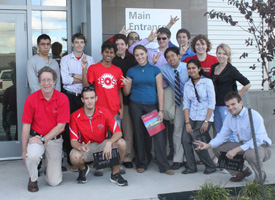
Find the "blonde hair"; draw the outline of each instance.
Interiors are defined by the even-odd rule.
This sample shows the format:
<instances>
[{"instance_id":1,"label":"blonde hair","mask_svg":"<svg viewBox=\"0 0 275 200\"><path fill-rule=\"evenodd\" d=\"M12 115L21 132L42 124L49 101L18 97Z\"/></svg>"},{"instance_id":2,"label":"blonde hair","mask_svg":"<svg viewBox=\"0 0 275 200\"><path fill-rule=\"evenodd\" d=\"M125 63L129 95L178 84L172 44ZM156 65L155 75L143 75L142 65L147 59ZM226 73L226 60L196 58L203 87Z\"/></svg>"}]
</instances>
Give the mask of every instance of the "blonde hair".
<instances>
[{"instance_id":1,"label":"blonde hair","mask_svg":"<svg viewBox=\"0 0 275 200\"><path fill-rule=\"evenodd\" d=\"M228 57L228 62L231 63L232 63L231 51L231 47L230 49L229 45L222 43L218 45L216 49L216 53L217 53L219 48L223 49L227 55Z\"/></svg>"}]
</instances>

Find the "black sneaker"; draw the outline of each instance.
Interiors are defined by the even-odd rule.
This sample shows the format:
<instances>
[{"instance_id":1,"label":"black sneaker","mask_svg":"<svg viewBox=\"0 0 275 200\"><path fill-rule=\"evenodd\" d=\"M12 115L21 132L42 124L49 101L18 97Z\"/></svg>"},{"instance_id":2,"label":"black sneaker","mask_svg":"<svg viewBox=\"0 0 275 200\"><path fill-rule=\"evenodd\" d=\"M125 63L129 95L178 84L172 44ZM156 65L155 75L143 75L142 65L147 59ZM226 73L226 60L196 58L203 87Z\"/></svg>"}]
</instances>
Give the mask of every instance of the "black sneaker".
<instances>
[{"instance_id":1,"label":"black sneaker","mask_svg":"<svg viewBox=\"0 0 275 200\"><path fill-rule=\"evenodd\" d=\"M111 176L110 181L113 183L115 183L120 186L128 186L128 184L127 180L126 180L118 173L117 172L114 176L111 172Z\"/></svg>"},{"instance_id":2,"label":"black sneaker","mask_svg":"<svg viewBox=\"0 0 275 200\"><path fill-rule=\"evenodd\" d=\"M80 170L79 173L79 177L78 175L77 182L80 183L87 183L87 181L86 177L89 172L90 168L86 163L85 166L86 168L84 170Z\"/></svg>"}]
</instances>

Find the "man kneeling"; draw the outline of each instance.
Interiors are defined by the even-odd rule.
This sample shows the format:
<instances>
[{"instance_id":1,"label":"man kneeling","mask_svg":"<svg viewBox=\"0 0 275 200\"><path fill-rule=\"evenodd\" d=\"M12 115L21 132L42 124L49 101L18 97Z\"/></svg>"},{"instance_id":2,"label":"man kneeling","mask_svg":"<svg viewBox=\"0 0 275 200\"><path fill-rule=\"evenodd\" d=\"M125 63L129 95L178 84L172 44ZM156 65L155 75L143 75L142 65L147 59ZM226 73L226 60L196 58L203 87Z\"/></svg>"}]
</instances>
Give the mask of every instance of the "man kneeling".
<instances>
[{"instance_id":1,"label":"man kneeling","mask_svg":"<svg viewBox=\"0 0 275 200\"><path fill-rule=\"evenodd\" d=\"M112 148L118 148L120 157L122 163L125 154L126 148L126 144L122 137L122 133L118 125L110 112L104 108L96 106L97 97L95 91L93 87L89 86L90 87L84 87L81 94L82 96L82 101L84 104L83 108L79 109L71 115L70 128L70 134L71 144L73 148L70 154L70 158L72 165L80 168L79 175L77 179L77 183L86 183L87 179L86 177L89 171L89 165L85 163L87 162L93 161L93 153L103 151L103 157L106 159L111 159L112 155ZM113 167L113 172L112 170L110 181L116 183L120 186L127 186L128 182L119 174L120 169L120 165L118 165ZM107 128L111 131L113 135L110 139L106 139L107 133Z\"/></svg>"}]
</instances>

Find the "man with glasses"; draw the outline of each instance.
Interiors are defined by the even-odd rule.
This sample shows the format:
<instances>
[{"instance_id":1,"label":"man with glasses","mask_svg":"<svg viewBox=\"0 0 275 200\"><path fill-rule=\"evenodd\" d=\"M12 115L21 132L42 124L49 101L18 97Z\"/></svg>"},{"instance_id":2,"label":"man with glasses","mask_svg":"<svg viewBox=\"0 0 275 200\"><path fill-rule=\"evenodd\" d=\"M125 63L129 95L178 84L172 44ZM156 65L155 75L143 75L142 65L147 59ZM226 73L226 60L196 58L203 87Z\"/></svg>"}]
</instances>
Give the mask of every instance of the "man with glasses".
<instances>
[{"instance_id":1,"label":"man with glasses","mask_svg":"<svg viewBox=\"0 0 275 200\"><path fill-rule=\"evenodd\" d=\"M86 162L93 161L93 153L103 151L103 159L108 160L112 158L112 148L118 148L121 161L123 162L124 157L126 149L126 143L122 138L122 134L121 130L110 111L105 108L96 105L98 98L96 92L92 86L83 87L81 100L84 104L83 108L79 109L71 115L70 126L70 132L71 144L73 148L70 154L71 163L75 166L80 168L79 175L77 179L77 183L86 183L87 179L86 177L90 169L88 164ZM120 174L120 164L112 167L112 172L110 177L110 181L119 185L120 186L127 186L128 182ZM106 136L107 128L111 131L112 135L110 139L107 139Z\"/></svg>"},{"instance_id":2,"label":"man with glasses","mask_svg":"<svg viewBox=\"0 0 275 200\"><path fill-rule=\"evenodd\" d=\"M37 48L39 49L39 53L38 54L33 56L28 60L27 69L27 76L30 90L31 94L40 89L40 85L37 78L38 76L38 71L44 67L44 66L48 66L57 72L57 79L55 84L54 87L56 90L61 91L60 73L59 66L56 60L55 60L48 56L49 52L51 48L51 39L48 35L44 34L41 34L37 39Z\"/></svg>"},{"instance_id":3,"label":"man with glasses","mask_svg":"<svg viewBox=\"0 0 275 200\"><path fill-rule=\"evenodd\" d=\"M31 192L37 192L39 189L37 184L38 176L38 165L42 158L45 152L46 164L47 164L45 175L46 182L51 186L55 186L61 183L62 179L62 171L61 167L62 155L62 146L63 140L61 134L64 130L65 124L69 122L70 118L69 102L67 96L53 88L57 80L57 73L51 68L47 66L38 71L38 81L41 89L28 96L25 102L22 119L23 126L22 127L22 157L28 169L29 177L28 190ZM34 135L29 138L31 129L34 130Z\"/></svg>"}]
</instances>

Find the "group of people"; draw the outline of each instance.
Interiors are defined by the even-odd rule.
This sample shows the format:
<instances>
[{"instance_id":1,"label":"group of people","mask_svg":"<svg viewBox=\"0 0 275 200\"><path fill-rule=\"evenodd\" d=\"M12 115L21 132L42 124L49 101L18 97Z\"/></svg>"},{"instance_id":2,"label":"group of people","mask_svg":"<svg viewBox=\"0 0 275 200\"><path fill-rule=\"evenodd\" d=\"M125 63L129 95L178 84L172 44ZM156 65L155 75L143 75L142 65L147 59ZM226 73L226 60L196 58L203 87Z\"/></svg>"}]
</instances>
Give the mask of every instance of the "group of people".
<instances>
[{"instance_id":1,"label":"group of people","mask_svg":"<svg viewBox=\"0 0 275 200\"><path fill-rule=\"evenodd\" d=\"M28 186L28 190L32 192L38 191L38 166L45 152L46 164L45 177L48 184L54 186L62 182L62 159L63 147L68 157L68 163L79 172L77 183L86 183L88 174L90 170L90 164L93 160L93 153L103 151L103 159L110 159L112 155L112 148L118 148L122 165L113 166L110 181L122 186L127 186L128 182L120 175L125 173L125 168L133 168L134 161L138 173L144 173L152 160L152 145L154 149L154 156L160 172L169 175L173 175L175 170L185 166L184 174L197 172L196 161L194 150L205 167L204 174L210 174L216 172L216 165L211 158L207 149L211 147L215 155L219 156L221 151L227 151L226 155L230 160L237 154L243 154L255 173L255 181L259 182L261 178L265 180L266 174L263 169L262 163L270 158L270 146L272 142L267 135L262 118L258 112L252 111L257 142L260 154L260 159L262 174L257 166L247 109L243 107L241 96L251 85L248 79L241 74L231 63L231 52L229 46L221 43L217 48L216 53L217 57L207 54L211 49L211 44L205 35L197 35L188 46L192 37L187 29L179 29L176 35L178 47L170 42L171 36L170 28L179 18L172 18L167 26L151 32L147 38L140 40L138 33L134 32L129 33L123 28L121 32L103 43L101 49L102 60L95 64L93 58L83 53L86 41L84 35L77 33L72 36L72 42L73 52L63 57L59 67L57 62L48 56L51 46L50 36L43 34L37 38L38 55L33 56L28 62L27 72L30 89L32 94L26 99L22 119L22 155L30 175ZM155 110L158 112L158 119L164 122L166 129L150 137L141 117ZM249 167L245 166L243 171L237 173L229 170L232 175L231 181L240 181L251 174ZM197 140L198 136L203 135L209 138L209 130L214 124L217 135L208 144ZM146 45L156 39L159 45L157 49L146 48ZM236 80L243 85L242 90L237 90ZM94 175L102 176L104 171L96 170ZM166 145L168 139L170 151L168 156ZM169 158L174 160L170 167Z\"/></svg>"}]
</instances>

